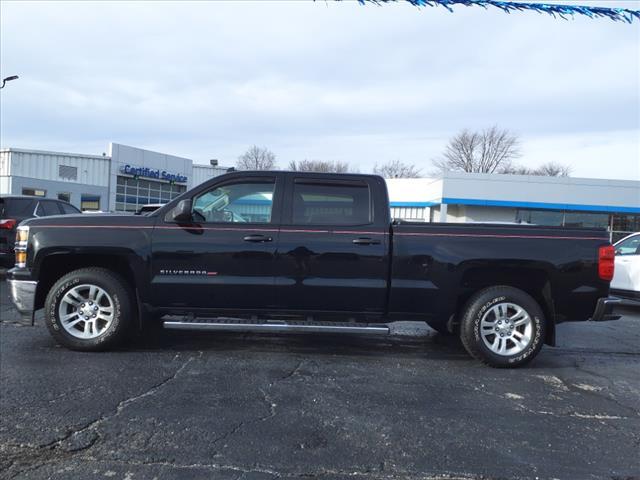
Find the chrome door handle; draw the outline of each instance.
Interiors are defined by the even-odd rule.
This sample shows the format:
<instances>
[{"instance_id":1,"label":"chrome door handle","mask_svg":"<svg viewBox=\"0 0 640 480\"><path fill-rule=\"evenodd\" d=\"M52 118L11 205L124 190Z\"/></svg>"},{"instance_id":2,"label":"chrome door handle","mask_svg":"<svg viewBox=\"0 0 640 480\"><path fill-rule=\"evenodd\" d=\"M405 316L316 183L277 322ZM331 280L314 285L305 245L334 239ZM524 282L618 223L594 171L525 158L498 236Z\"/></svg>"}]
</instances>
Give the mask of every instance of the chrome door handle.
<instances>
[{"instance_id":1,"label":"chrome door handle","mask_svg":"<svg viewBox=\"0 0 640 480\"><path fill-rule=\"evenodd\" d=\"M379 240L375 240L371 238L367 237L360 237L355 239L354 240L353 238L352 243L358 245L379 245L380 241Z\"/></svg>"},{"instance_id":2,"label":"chrome door handle","mask_svg":"<svg viewBox=\"0 0 640 480\"><path fill-rule=\"evenodd\" d=\"M248 235L243 238L244 241L249 242L257 243L264 242L270 242L273 240L272 237L267 236L263 235L254 234L252 235Z\"/></svg>"}]
</instances>

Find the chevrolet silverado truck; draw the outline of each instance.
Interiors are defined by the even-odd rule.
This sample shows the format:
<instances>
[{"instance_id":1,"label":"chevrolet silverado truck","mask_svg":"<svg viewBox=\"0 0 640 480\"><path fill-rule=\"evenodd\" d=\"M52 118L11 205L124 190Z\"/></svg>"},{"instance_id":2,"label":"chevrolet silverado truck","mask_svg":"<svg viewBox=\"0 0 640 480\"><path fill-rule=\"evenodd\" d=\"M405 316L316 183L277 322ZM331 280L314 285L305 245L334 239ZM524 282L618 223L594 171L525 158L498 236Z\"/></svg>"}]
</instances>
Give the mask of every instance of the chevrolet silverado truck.
<instances>
[{"instance_id":1,"label":"chevrolet silverado truck","mask_svg":"<svg viewBox=\"0 0 640 480\"><path fill-rule=\"evenodd\" d=\"M16 265L7 275L14 304L24 317L33 319L34 311L43 308L45 323L56 341L71 349L90 351L108 349L120 343L131 328L140 329L151 321L166 328L198 331L311 332L387 334L390 321L407 320L425 322L440 333L459 335L466 350L477 359L496 367L522 366L536 356L544 343L554 345L556 324L567 321L612 320L615 299L608 296L614 265L614 252L605 230L481 224L413 223L392 220L385 180L376 175L263 172L233 172L213 179L185 193L147 216L104 215L96 216L70 215L26 220L17 228Z\"/></svg>"}]
</instances>

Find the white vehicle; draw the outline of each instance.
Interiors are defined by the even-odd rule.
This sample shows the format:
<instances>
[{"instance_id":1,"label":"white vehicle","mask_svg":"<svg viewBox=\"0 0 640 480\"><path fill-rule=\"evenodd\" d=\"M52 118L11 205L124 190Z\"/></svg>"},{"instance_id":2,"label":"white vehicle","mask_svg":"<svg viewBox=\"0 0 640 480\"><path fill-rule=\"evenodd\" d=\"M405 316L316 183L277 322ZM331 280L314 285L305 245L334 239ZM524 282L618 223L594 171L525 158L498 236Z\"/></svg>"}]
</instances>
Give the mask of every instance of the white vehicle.
<instances>
[{"instance_id":1,"label":"white vehicle","mask_svg":"<svg viewBox=\"0 0 640 480\"><path fill-rule=\"evenodd\" d=\"M615 250L615 265L614 276L611 282L611 291L613 295L640 302L640 232L629 235L614 244Z\"/></svg>"}]
</instances>

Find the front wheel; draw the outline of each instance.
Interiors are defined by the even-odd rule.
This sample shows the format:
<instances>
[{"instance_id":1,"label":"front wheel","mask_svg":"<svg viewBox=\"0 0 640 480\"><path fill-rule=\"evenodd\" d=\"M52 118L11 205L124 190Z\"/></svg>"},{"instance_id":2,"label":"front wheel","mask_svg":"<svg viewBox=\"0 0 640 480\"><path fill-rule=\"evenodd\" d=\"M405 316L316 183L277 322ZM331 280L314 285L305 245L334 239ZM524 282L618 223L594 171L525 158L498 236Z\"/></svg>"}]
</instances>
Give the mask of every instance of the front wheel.
<instances>
[{"instance_id":1,"label":"front wheel","mask_svg":"<svg viewBox=\"0 0 640 480\"><path fill-rule=\"evenodd\" d=\"M90 351L106 350L121 342L131 322L133 307L130 290L121 276L107 269L101 268L83 268L69 273L60 278L50 290L45 301L45 322L52 336L62 345L73 350Z\"/></svg>"},{"instance_id":2,"label":"front wheel","mask_svg":"<svg viewBox=\"0 0 640 480\"><path fill-rule=\"evenodd\" d=\"M497 286L484 289L475 294L467 303L461 315L460 335L463 345L472 356L493 367L519 367L531 361L541 350L545 334L545 320L542 310L536 301L524 291L508 286Z\"/></svg>"}]
</instances>

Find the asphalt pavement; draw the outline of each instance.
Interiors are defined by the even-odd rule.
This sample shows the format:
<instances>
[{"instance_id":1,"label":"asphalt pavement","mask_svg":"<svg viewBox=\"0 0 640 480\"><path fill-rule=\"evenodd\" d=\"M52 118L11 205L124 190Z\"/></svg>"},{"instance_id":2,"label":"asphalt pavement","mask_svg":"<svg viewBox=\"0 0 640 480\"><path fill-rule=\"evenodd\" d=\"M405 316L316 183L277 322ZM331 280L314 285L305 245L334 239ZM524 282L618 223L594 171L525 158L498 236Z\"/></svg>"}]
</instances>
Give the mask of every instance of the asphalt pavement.
<instances>
[{"instance_id":1,"label":"asphalt pavement","mask_svg":"<svg viewBox=\"0 0 640 480\"><path fill-rule=\"evenodd\" d=\"M0 478L41 479L231 479L320 478L324 479L531 478L587 479L592 478L640 479L640 311L624 310L624 318L616 322L567 324L558 326L559 348L546 347L530 366L512 371L488 368L468 357L457 340L440 336L426 327L403 323L395 324L391 336L213 334L162 332L135 339L117 352L77 353L56 346L39 317L34 328L20 323L8 301L5 281L0 283Z\"/></svg>"}]
</instances>

